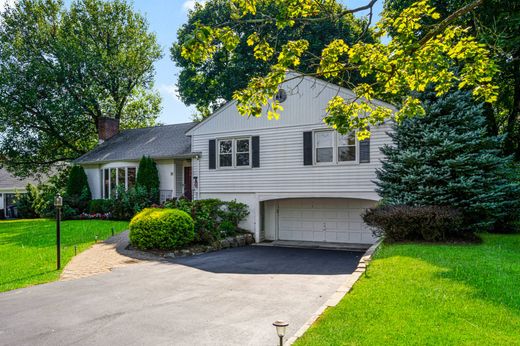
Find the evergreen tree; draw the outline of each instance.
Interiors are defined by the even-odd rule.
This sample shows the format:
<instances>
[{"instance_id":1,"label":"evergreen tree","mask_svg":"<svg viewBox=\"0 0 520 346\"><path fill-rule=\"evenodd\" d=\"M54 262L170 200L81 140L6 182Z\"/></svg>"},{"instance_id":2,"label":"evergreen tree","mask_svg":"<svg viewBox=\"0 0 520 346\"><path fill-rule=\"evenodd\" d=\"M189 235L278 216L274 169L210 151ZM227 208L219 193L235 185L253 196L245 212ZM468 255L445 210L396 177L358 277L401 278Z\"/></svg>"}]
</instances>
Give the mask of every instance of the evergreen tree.
<instances>
[{"instance_id":1,"label":"evergreen tree","mask_svg":"<svg viewBox=\"0 0 520 346\"><path fill-rule=\"evenodd\" d=\"M67 181L65 192L65 203L73 209L75 214L78 214L84 212L88 209L88 204L92 197L90 187L89 189L88 179L84 170L81 166L75 165L71 167Z\"/></svg>"},{"instance_id":2,"label":"evergreen tree","mask_svg":"<svg viewBox=\"0 0 520 346\"><path fill-rule=\"evenodd\" d=\"M152 201L156 203L159 201L159 186L160 184L158 172L155 161L152 158L143 156L139 164L136 180L136 188L144 188L150 195Z\"/></svg>"},{"instance_id":3,"label":"evergreen tree","mask_svg":"<svg viewBox=\"0 0 520 346\"><path fill-rule=\"evenodd\" d=\"M427 114L423 117L414 117L394 126L390 134L394 145L386 145L381 150L386 156L381 169L377 171L378 192L382 197L385 204L401 204L415 206L437 205L448 206L458 209L463 213L466 227L474 231L479 229L500 230L516 218L519 210L520 185L508 178L510 171L511 158L500 156L500 149L504 137L495 137L487 135L483 107L472 102L470 94L458 91L439 99L423 102Z\"/></svg>"},{"instance_id":4,"label":"evergreen tree","mask_svg":"<svg viewBox=\"0 0 520 346\"><path fill-rule=\"evenodd\" d=\"M67 181L66 190L66 195L71 196L76 196L87 195L85 196L89 201L91 198L91 193L88 182L88 179L83 167L77 165L73 165L69 173L69 176Z\"/></svg>"}]
</instances>

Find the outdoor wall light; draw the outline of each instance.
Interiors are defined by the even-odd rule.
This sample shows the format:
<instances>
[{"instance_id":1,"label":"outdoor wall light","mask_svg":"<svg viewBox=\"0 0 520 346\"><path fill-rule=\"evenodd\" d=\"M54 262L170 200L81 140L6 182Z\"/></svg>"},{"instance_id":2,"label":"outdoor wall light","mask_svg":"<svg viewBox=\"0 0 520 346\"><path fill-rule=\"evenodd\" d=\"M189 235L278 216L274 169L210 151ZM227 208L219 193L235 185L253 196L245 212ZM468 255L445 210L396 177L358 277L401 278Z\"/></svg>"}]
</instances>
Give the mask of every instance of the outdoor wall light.
<instances>
[{"instance_id":1,"label":"outdoor wall light","mask_svg":"<svg viewBox=\"0 0 520 346\"><path fill-rule=\"evenodd\" d=\"M289 325L289 323L282 321L278 320L273 323L273 326L277 327L276 328L277 336L278 334L280 341L280 346L283 346L283 339L285 335L287 326Z\"/></svg>"}]
</instances>

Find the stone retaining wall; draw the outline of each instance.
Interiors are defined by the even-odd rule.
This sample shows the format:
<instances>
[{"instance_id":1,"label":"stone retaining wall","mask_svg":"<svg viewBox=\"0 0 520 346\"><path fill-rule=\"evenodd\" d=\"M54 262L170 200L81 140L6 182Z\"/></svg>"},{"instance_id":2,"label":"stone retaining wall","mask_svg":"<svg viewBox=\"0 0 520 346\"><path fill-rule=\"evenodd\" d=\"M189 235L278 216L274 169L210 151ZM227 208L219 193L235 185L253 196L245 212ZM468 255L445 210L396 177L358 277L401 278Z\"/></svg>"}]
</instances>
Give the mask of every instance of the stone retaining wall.
<instances>
[{"instance_id":1,"label":"stone retaining wall","mask_svg":"<svg viewBox=\"0 0 520 346\"><path fill-rule=\"evenodd\" d=\"M255 242L253 235L250 233L245 233L232 237L228 237L219 241L215 241L212 245L194 245L187 248L171 251L163 254L164 257L169 258L182 257L196 255L209 252L217 251L222 249L240 247L250 245Z\"/></svg>"}]
</instances>

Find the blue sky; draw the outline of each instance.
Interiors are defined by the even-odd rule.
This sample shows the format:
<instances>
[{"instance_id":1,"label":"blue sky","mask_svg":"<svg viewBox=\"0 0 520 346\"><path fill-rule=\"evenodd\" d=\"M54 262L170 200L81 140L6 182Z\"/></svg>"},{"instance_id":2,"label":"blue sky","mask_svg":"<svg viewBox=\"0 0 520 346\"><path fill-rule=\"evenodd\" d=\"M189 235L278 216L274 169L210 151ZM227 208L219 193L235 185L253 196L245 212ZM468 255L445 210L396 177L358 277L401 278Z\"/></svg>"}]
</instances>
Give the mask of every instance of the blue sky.
<instances>
[{"instance_id":1,"label":"blue sky","mask_svg":"<svg viewBox=\"0 0 520 346\"><path fill-rule=\"evenodd\" d=\"M169 49L176 38L176 32L181 25L186 22L189 9L193 8L197 0L134 0L134 8L141 13L145 15L149 22L151 31L155 32L159 43L163 49L164 55L162 59L156 63L156 80L155 87L161 93L162 99L162 111L159 118L160 123L168 124L186 122L191 120L191 115L195 113L195 109L184 105L178 98L175 85L179 71L171 60L169 53ZM339 0L350 8L355 8L366 4L370 0ZM382 6L383 0L379 0L376 4L375 9L375 14L379 14L382 10ZM16 0L0 0L0 10L8 3L12 3ZM65 0L67 4L72 0ZM375 17L373 22L377 21L377 17ZM359 15L366 15L366 12Z\"/></svg>"},{"instance_id":2,"label":"blue sky","mask_svg":"<svg viewBox=\"0 0 520 346\"><path fill-rule=\"evenodd\" d=\"M178 29L183 23L187 21L187 15L190 8L193 8L195 0L134 0L135 9L145 15L149 22L151 30L156 33L158 41L164 51L164 56L156 65L156 87L162 95L162 105L163 109L159 118L160 122L167 124L186 122L191 120L191 116L195 111L193 107L187 107L181 102L176 93L176 89L175 85L179 71L171 60L169 54L169 48L176 38L176 33ZM350 8L355 8L368 2L368 0L343 0L342 2ZM382 4L383 0L376 2L376 13L380 13L382 9Z\"/></svg>"}]
</instances>

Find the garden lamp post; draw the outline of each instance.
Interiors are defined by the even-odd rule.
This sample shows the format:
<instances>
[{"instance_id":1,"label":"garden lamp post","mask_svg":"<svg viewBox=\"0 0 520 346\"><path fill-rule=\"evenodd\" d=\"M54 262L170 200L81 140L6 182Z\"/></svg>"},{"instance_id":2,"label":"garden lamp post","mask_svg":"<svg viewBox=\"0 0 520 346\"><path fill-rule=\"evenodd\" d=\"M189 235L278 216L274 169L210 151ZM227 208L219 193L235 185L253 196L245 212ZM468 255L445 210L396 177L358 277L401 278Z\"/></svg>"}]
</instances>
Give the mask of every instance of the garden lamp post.
<instances>
[{"instance_id":1,"label":"garden lamp post","mask_svg":"<svg viewBox=\"0 0 520 346\"><path fill-rule=\"evenodd\" d=\"M278 320L273 323L273 326L277 327L276 328L277 336L278 334L280 342L279 345L282 346L283 346L283 339L285 335L286 329L286 328L289 324L289 323L282 321Z\"/></svg>"},{"instance_id":2,"label":"garden lamp post","mask_svg":"<svg viewBox=\"0 0 520 346\"><path fill-rule=\"evenodd\" d=\"M61 266L61 255L60 251L61 243L60 226L61 216L61 209L63 205L63 199L59 193L55 197L54 201L54 205L56 209L56 236L57 258L57 270L59 270Z\"/></svg>"}]
</instances>

